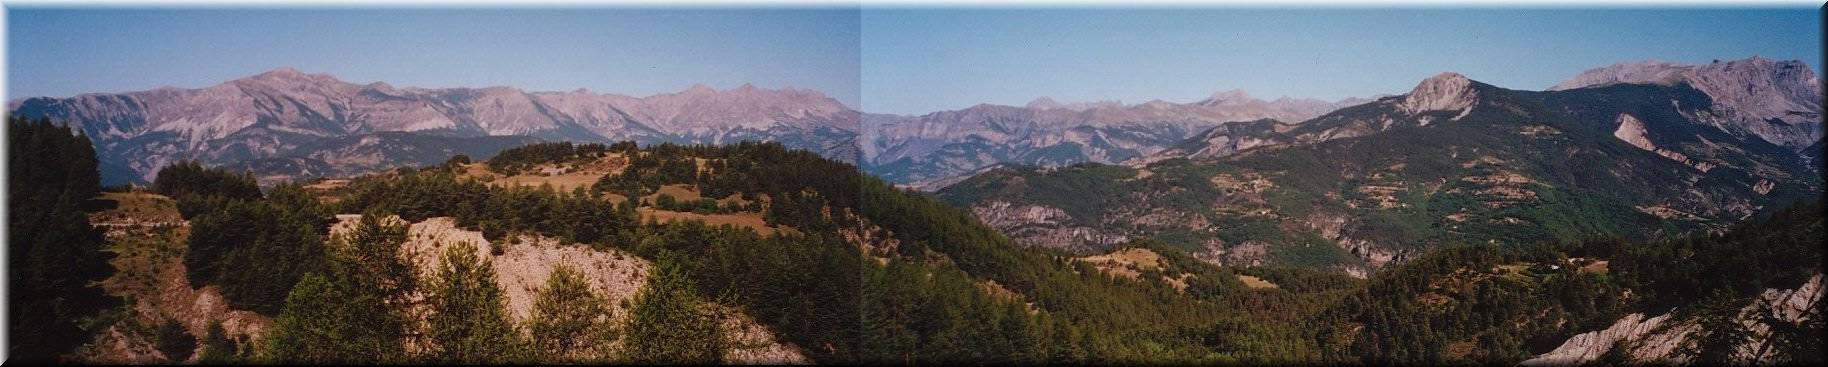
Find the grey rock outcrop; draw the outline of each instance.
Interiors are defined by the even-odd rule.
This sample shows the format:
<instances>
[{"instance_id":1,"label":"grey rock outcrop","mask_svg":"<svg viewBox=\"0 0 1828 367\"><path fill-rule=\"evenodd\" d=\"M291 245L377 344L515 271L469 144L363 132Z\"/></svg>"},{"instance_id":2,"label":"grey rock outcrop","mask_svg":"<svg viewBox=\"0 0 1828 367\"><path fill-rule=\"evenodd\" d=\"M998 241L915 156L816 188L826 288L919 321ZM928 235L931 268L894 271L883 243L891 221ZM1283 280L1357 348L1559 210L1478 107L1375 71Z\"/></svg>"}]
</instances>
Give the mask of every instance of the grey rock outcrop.
<instances>
[{"instance_id":1,"label":"grey rock outcrop","mask_svg":"<svg viewBox=\"0 0 1828 367\"><path fill-rule=\"evenodd\" d=\"M1717 61L1703 65L1689 65L1656 60L1636 63L1623 63L1587 71L1549 89L1564 90L1623 84L1688 85L1704 93L1712 99L1714 111L1724 117L1716 124L1723 129L1740 134L1749 134L1772 143L1799 150L1820 141L1823 136L1822 123L1822 85L1816 74L1802 60L1774 61L1759 56L1743 60Z\"/></svg>"},{"instance_id":2,"label":"grey rock outcrop","mask_svg":"<svg viewBox=\"0 0 1828 367\"><path fill-rule=\"evenodd\" d=\"M1354 98L1331 102L1312 99L1281 98L1274 100L1257 99L1240 90L1219 92L1205 99L1189 103L1175 103L1158 100L1128 105L1117 102L1063 103L1042 96L1023 107L983 104L960 110L936 112L918 116L866 115L862 146L867 170L890 181L923 188L937 188L936 182L956 181L958 177L997 164L1016 164L1049 167L1085 162L1114 163L1159 152L1205 130L1231 122L1270 119L1298 121L1368 100Z\"/></svg>"}]
</instances>

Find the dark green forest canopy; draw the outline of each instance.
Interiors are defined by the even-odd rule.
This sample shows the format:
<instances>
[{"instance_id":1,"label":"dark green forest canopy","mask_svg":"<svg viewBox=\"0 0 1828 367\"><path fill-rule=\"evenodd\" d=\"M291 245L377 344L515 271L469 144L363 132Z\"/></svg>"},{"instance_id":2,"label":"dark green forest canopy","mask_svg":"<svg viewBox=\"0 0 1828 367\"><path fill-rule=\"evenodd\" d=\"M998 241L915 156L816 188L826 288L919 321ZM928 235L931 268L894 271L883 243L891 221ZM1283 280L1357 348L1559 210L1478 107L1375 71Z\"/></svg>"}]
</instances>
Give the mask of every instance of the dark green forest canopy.
<instances>
[{"instance_id":1,"label":"dark green forest canopy","mask_svg":"<svg viewBox=\"0 0 1828 367\"><path fill-rule=\"evenodd\" d=\"M1019 246L959 210L859 173L854 166L772 144L745 143L722 146L656 146L632 151L629 170L605 177L593 191L562 193L532 188L499 188L461 179L446 165L358 179L339 192L335 213L380 208L414 221L436 216L453 216L461 226L480 230L493 239L514 232L545 234L595 246L627 250L646 258L674 253L706 299L735 303L801 347L818 362L987 360L1028 361L1291 360L1314 354L1315 347L1296 334L1298 327L1264 327L1252 320L1298 321L1299 314L1341 294L1353 281L1303 282L1332 276L1300 271L1277 272L1277 281L1329 285L1302 292L1248 290L1236 281L1235 273L1201 264L1181 254L1174 271L1195 274L1195 292L1180 293L1162 281L1142 282L1113 278L1071 260L1066 254ZM747 230L688 222L657 224L637 222L631 205L610 205L599 193L640 194L674 183L691 185L712 197L733 194L771 198L763 213L768 222L798 230L763 237ZM884 265L873 265L840 231L874 225L901 241ZM993 282L1019 295L1017 300L998 299L980 288ZM698 159L707 161L703 169L678 169ZM578 155L550 154L558 162Z\"/></svg>"},{"instance_id":2,"label":"dark green forest canopy","mask_svg":"<svg viewBox=\"0 0 1828 367\"><path fill-rule=\"evenodd\" d=\"M1650 243L1632 243L1612 238L1515 246L1476 245L1449 247L1375 275L1363 289L1317 317L1320 340L1352 340L1352 343L1330 345L1329 357L1373 364L1512 363L1549 351L1574 334L1604 329L1627 313L1663 314L1672 312L1681 317L1707 317L1699 312L1708 302L1732 304L1729 319L1766 289L1793 289L1822 272L1824 205L1820 200L1801 202L1740 225L1723 234L1701 234ZM1759 320L1778 332L1771 339L1799 339L1819 350L1824 335L1819 320L1798 325L1783 321ZM1821 354L1799 349L1777 351L1779 361L1820 361ZM1732 349L1700 351L1700 360L1724 360ZM1598 261L1605 261L1604 271L1590 271ZM1752 342L1741 338L1732 345ZM1455 351L1454 345L1473 346Z\"/></svg>"},{"instance_id":3,"label":"dark green forest canopy","mask_svg":"<svg viewBox=\"0 0 1828 367\"><path fill-rule=\"evenodd\" d=\"M1110 275L1061 251L1022 246L976 220L969 212L859 173L854 166L772 144L742 143L724 146L661 145L645 148L617 145L616 152L632 155L630 169L585 189L563 193L546 188L497 187L463 178L449 164L361 177L327 194L283 184L256 195L200 187L241 180L186 179L188 202L193 228L193 280L222 287L231 304L320 330L369 330L364 319L397 321L383 291L390 265L352 265L325 248L330 213L367 213L366 219L396 214L410 222L445 216L494 240L515 233L539 234L594 247L620 249L648 259L668 259L693 298L738 308L819 363L1059 362L1244 363L1515 363L1574 333L1597 330L1626 312L1660 312L1696 302L1741 302L1768 287L1790 287L1820 270L1821 203L1808 201L1717 235L1698 235L1657 242L1610 240L1547 241L1521 246L1461 246L1444 249L1363 280L1303 269L1215 267L1193 258L1173 244L1141 240L1124 246L1159 252L1162 265L1133 279ZM797 229L764 235L742 228L683 221L662 224L640 221L632 201L614 205L604 194L653 192L660 186L682 184L706 193L771 199L758 209L770 224ZM334 361L336 350L373 350L383 360L431 360L397 351L402 333L367 333L361 345L341 345L333 339L286 333L313 350L287 350L282 342L271 355ZM1611 273L1596 276L1566 268L1470 279L1479 291L1430 295L1426 285L1499 266L1567 262L1574 258L1611 260ZM874 229L895 239L896 245L877 253L844 234ZM405 230L395 227L357 241L382 250L397 245ZM1238 281L1243 274L1279 284L1277 289L1250 289ZM236 174L205 169L171 171L194 177L234 178ZM1183 291L1165 281L1175 274L1187 280ZM1820 344L1820 326L1799 333ZM575 146L553 160L580 159ZM1471 342L1475 353L1448 353ZM700 169L680 169L697 160L708 162ZM528 158L523 164L551 163L545 158ZM1416 303L1439 295L1446 303ZM1642 296L1619 297L1626 289Z\"/></svg>"},{"instance_id":4,"label":"dark green forest canopy","mask_svg":"<svg viewBox=\"0 0 1828 367\"><path fill-rule=\"evenodd\" d=\"M1513 247L1475 246L1445 250L1415 263L1454 268L1489 268L1488 260L1527 259L1539 263L1566 260L1573 249L1617 247L1642 250L1635 256L1615 255L1615 276L1604 278L1575 274L1521 287L1497 288L1470 305L1513 305L1509 307L1466 306L1467 317L1501 318L1517 310L1556 310L1548 316L1573 320L1553 329L1449 332L1421 339L1397 337L1422 343L1416 348L1370 349L1331 342L1329 325L1359 317L1341 310L1384 309L1401 316L1383 321L1433 317L1434 311L1372 302L1399 296L1408 288L1377 287L1417 273L1411 269L1376 275L1369 284L1343 277L1287 268L1220 268L1198 262L1166 244L1134 243L1164 254L1169 271L1196 274L1193 291L1179 293L1161 282L1138 282L1110 277L1070 259L1070 254L1020 246L958 209L860 174L848 165L764 144L727 147L656 146L640 158L654 162L620 180L645 191L662 184L695 184L703 190L788 197L767 209L771 223L809 229L801 234L761 237L744 230L706 228L699 224L631 225L628 248L647 257L664 251L687 254L689 273L702 284L735 284L723 290L706 286L707 295L734 299L801 345L830 343L835 348L811 353L821 361L990 359L1080 361L1367 361L1515 362L1540 351L1544 344L1601 327L1626 310L1658 310L1694 299L1660 295L1680 287L1639 280L1614 280L1646 273L1634 263L1677 260L1654 254L1711 237L1632 244L1619 240L1550 241ZM1790 265L1787 278L1739 277L1739 288L1792 286L1797 274L1820 270L1800 265L1819 262L1819 249L1794 249L1803 257L1750 259L1721 255L1694 266L1709 269L1765 263ZM885 267L859 264L857 248L831 235L833 229L856 225L878 225L901 242ZM813 329L780 310L817 304L819 299L859 299L862 309L840 307L808 318L828 322ZM733 168L706 175L658 168L688 157L721 159ZM1025 316L974 286L989 280L1016 293L1036 310ZM989 304L985 310L949 315L924 315L903 304ZM776 280L781 274L769 269L802 268L817 274L865 274L863 285L834 280L855 278L818 276ZM1235 274L1256 275L1290 287L1273 291L1249 291L1235 281ZM1431 352L1470 339L1483 348L1481 353L1445 356ZM792 294L825 294L808 298L780 297L767 304L740 295L764 295L807 286ZM1733 231L1728 237L1785 230L1766 224ZM1027 325L974 330L963 325L996 325L1001 318ZM762 265L744 259L780 257L789 254L782 265ZM1625 302L1617 295L1626 288L1649 295ZM693 238L713 246L681 246L674 238ZM832 185L830 177L855 178L861 185ZM1660 276L1661 281L1708 278L1692 272L1685 276ZM1784 212L1819 213L1818 204ZM735 174L747 180L719 180L716 174ZM1397 333L1358 337L1362 341L1393 337ZM823 175L757 174L818 171ZM828 212L856 212L857 217L817 214ZM753 241L766 246L718 246ZM1599 257L1595 249L1574 256ZM1500 253L1465 258L1464 253ZM759 269L746 275L729 269ZM444 177L433 170L414 174ZM1438 321L1403 325L1444 325ZM625 244L606 241L601 245L621 247Z\"/></svg>"},{"instance_id":5,"label":"dark green forest canopy","mask_svg":"<svg viewBox=\"0 0 1828 367\"><path fill-rule=\"evenodd\" d=\"M102 251L104 242L100 231L89 225L86 213L97 205L92 201L100 192L98 165L90 140L66 127L44 119L30 121L10 116L7 125L7 217L8 357L18 361L54 362L86 341L90 331L82 327L81 321L112 307L119 302L94 285L112 272L108 262L114 255Z\"/></svg>"},{"instance_id":6,"label":"dark green forest canopy","mask_svg":"<svg viewBox=\"0 0 1828 367\"><path fill-rule=\"evenodd\" d=\"M1226 157L1165 159L1144 165L1082 164L1057 168L1004 167L972 177L935 193L948 203L964 208L996 201L1061 209L1069 216L1062 225L1083 226L1136 238L1150 238L1193 252L1212 243L1237 244L1247 240L1269 243L1271 264L1316 268L1356 265L1358 256L1330 245L1307 248L1306 244L1347 241L1372 244L1399 257L1413 257L1438 247L1483 243L1519 245L1602 236L1647 241L1677 238L1700 231L1720 231L1753 215L1819 196L1823 187L1821 162L1805 158L1820 151L1796 151L1759 140L1735 137L1687 117L1706 102L1704 94L1683 86L1622 85L1551 92L1518 91L1479 86L1479 105L1460 117L1448 112L1394 116L1387 105L1375 103L1345 108L1262 138L1296 141L1299 133L1321 133L1344 124L1383 121L1387 129L1366 135L1248 149ZM1693 148L1709 154L1706 169L1630 145L1614 135L1615 121L1627 113L1642 121L1649 134L1674 139L1658 144L1719 148ZM1138 223L1133 213L1178 213L1181 220L1168 223ZM1322 223L1343 219L1336 229Z\"/></svg>"}]
</instances>

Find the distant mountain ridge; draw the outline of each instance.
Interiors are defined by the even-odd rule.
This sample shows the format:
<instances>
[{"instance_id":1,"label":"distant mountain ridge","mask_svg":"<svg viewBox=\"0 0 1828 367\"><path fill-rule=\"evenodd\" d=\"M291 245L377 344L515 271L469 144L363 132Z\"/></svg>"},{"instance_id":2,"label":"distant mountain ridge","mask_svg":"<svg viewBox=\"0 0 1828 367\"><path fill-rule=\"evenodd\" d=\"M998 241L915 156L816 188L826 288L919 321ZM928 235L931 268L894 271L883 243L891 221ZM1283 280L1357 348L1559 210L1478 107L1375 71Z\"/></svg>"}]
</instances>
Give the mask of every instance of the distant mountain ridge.
<instances>
[{"instance_id":1,"label":"distant mountain ridge","mask_svg":"<svg viewBox=\"0 0 1828 367\"><path fill-rule=\"evenodd\" d=\"M287 67L279 69L198 89L163 88L139 92L86 94L67 98L36 97L10 101L7 109L15 115L73 123L96 141L105 167L114 167L115 176L103 178L113 182L148 181L164 164L181 159L200 159L218 165L242 161L286 157L280 154L319 140L393 132L455 137L523 136L543 140L598 142L632 140L644 143L672 142L717 144L745 140L768 140L853 162L859 159L853 142L858 130L858 113L817 91L788 88L764 89L747 85L722 91L699 85L680 92L641 97L593 93L582 89L569 92L529 92L509 87L467 88L397 88L386 83L354 84L326 74L307 74ZM285 176L299 172L257 172ZM358 143L365 139L334 139Z\"/></svg>"},{"instance_id":2,"label":"distant mountain ridge","mask_svg":"<svg viewBox=\"0 0 1828 367\"><path fill-rule=\"evenodd\" d=\"M1819 89L1797 88L1802 98L1774 102L1793 107L1794 120L1756 120L1761 107L1718 93L1710 94L1687 79L1674 82L1606 83L1548 91L1511 90L1475 81L1453 72L1423 79L1412 91L1292 123L1267 119L1228 124L1205 131L1160 152L1127 161L1122 166L1082 165L1054 169L1019 167L993 169L940 190L938 196L955 205L969 207L983 221L1032 245L1094 252L1131 239L1148 238L1166 242L1224 264L1276 264L1329 268L1356 274L1403 261L1439 243L1528 243L1598 235L1654 238L1698 230L1717 231L1768 209L1821 193L1821 139L1786 134L1767 139L1756 126L1819 126L1821 109L1796 100L1820 100ZM1814 76L1803 67L1767 67L1778 63L1755 59L1720 63L1713 70L1763 70L1708 82L1758 92L1772 80Z\"/></svg>"},{"instance_id":3,"label":"distant mountain ridge","mask_svg":"<svg viewBox=\"0 0 1828 367\"><path fill-rule=\"evenodd\" d=\"M1621 85L1651 85L1694 88L1708 98L1690 103L1705 104L1702 109L1685 109L1684 117L1698 124L1711 126L1738 139L1758 140L1788 148L1810 160L1812 154L1819 154L1823 134L1820 79L1801 60L1777 61L1753 57L1743 60L1719 61L1706 65L1687 65L1663 61L1625 63L1589 70L1547 90L1553 92ZM1342 122L1338 118L1301 122L1279 122L1274 126L1258 124L1241 124L1204 131L1168 149L1126 161L1127 165L1140 166L1167 159L1180 158L1208 159L1222 157L1246 149L1295 143L1309 143L1337 138L1358 136L1387 129L1402 116L1384 116L1390 121L1358 121L1355 127L1334 125ZM1449 72L1427 79L1394 107L1411 115L1432 110L1453 110L1469 113L1480 89L1462 75ZM1621 140L1638 140L1635 145L1682 161L1695 154L1712 156L1719 153L1712 147L1680 152L1656 147L1670 143L1652 143L1640 132L1634 137L1620 135ZM1296 136L1281 134L1294 130ZM1684 109L1676 99L1677 109ZM1625 124L1622 116L1618 126ZM1618 134L1633 134L1622 130Z\"/></svg>"},{"instance_id":4,"label":"distant mountain ridge","mask_svg":"<svg viewBox=\"0 0 1828 367\"><path fill-rule=\"evenodd\" d=\"M1822 84L1817 75L1801 60L1776 61L1756 56L1744 60L1716 61L1702 65L1690 65L1655 60L1633 63L1622 63L1586 71L1549 89L1554 91L1622 84L1689 85L1709 95L1721 118L1707 122L1735 134L1749 134L1772 143L1800 150L1822 140Z\"/></svg>"},{"instance_id":5,"label":"distant mountain ridge","mask_svg":"<svg viewBox=\"0 0 1828 367\"><path fill-rule=\"evenodd\" d=\"M1356 97L1334 102L1286 97L1268 101L1255 98L1240 90L1220 91L1205 99L1188 103L1176 103L1158 100L1128 105L1113 101L1065 104L1043 96L1022 107L982 104L959 110L935 112L917 116L874 115L864 118L863 148L866 170L887 180L923 189L936 189L979 169L999 164L1058 166L1082 162L1113 163L1159 151L1204 130L1231 122L1270 118L1288 121L1298 121L1343 107L1370 101Z\"/></svg>"}]
</instances>

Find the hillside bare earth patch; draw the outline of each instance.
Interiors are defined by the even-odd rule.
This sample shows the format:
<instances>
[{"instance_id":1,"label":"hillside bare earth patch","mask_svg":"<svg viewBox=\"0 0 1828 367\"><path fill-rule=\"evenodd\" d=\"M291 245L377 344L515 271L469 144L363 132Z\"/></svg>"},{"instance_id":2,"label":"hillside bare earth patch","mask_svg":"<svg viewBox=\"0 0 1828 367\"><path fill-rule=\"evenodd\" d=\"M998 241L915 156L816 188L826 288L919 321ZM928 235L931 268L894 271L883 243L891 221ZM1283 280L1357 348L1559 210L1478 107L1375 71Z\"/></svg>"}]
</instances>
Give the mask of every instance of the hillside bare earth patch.
<instances>
[{"instance_id":1,"label":"hillside bare earth patch","mask_svg":"<svg viewBox=\"0 0 1828 367\"><path fill-rule=\"evenodd\" d=\"M443 255L456 244L466 242L475 245L478 256L493 263L496 271L496 281L506 297L508 314L518 323L526 323L530 317L534 298L553 270L561 265L572 267L590 283L591 289L614 306L630 303L646 283L651 262L617 249L594 249L587 246L563 243L557 239L531 235L518 235L506 241L488 241L481 232L462 229L450 217L435 217L409 225L407 242L402 245L400 256L417 267L422 275L433 273ZM719 304L716 314L720 315L726 337L733 342L727 357L736 363L806 363L806 359L795 346L777 340L773 334L742 312ZM332 235L347 233L360 221L361 215L345 214L337 216L338 222L332 228ZM612 322L619 322L628 316L628 309L612 306Z\"/></svg>"}]
</instances>

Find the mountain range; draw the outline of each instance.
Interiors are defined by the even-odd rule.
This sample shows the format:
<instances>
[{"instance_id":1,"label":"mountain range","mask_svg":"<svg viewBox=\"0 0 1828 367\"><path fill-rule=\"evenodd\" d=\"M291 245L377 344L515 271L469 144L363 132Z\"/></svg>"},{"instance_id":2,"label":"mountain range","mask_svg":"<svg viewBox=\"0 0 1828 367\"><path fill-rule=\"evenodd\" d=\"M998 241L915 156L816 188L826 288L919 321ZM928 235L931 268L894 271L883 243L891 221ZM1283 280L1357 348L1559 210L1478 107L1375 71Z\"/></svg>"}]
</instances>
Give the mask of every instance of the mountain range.
<instances>
[{"instance_id":1,"label":"mountain range","mask_svg":"<svg viewBox=\"0 0 1828 367\"><path fill-rule=\"evenodd\" d=\"M457 152L483 159L504 148L536 141L609 142L627 140L643 143L719 144L745 140L774 141L859 165L871 173L900 184L933 190L997 164L1059 165L1090 161L1111 163L1159 151L1198 132L1228 121L1270 118L1297 120L1366 100L1350 99L1334 102L1286 97L1266 102L1234 89L1189 104L1154 101L1133 105L1111 102L1062 104L1044 96L1023 107L984 105L917 116L861 113L816 91L790 88L766 89L747 85L722 91L698 84L684 91L640 97L580 90L565 92L531 92L509 87L467 88L398 88L383 82L356 84L325 74L309 74L290 68L283 68L199 89L163 88L139 92L85 94L67 98L35 97L9 101L8 111L17 116L74 123L97 144L106 183L148 182L162 166L178 160L199 160L206 164L249 169L267 183L290 179L347 176L400 167L433 164L439 155Z\"/></svg>"},{"instance_id":2,"label":"mountain range","mask_svg":"<svg viewBox=\"0 0 1828 367\"><path fill-rule=\"evenodd\" d=\"M747 140L770 140L854 163L858 113L816 91L789 88L773 90L746 85L725 91L697 85L680 92L641 97L596 93L581 89L568 92L530 92L508 87L470 88L397 88L386 83L354 84L323 74L306 74L290 68L282 68L200 89L163 88L139 92L86 94L68 98L36 97L9 102L8 110L16 116L70 122L96 142L107 182L148 182L160 167L177 160L196 159L208 164L271 168L254 173L267 179L351 174L434 163L411 158L437 156L412 152L447 150L457 145L482 155L533 140L715 144Z\"/></svg>"},{"instance_id":3,"label":"mountain range","mask_svg":"<svg viewBox=\"0 0 1828 367\"><path fill-rule=\"evenodd\" d=\"M1205 130L1229 122L1270 118L1286 120L1303 119L1369 100L1353 98L1333 102L1311 99L1280 98L1275 100L1256 99L1240 89L1215 93L1211 97L1190 103L1176 103L1157 100L1131 105L1113 101L1063 104L1043 96L1021 107L983 104L960 110L936 112L918 116L873 115L864 117L864 146L866 170L887 180L922 189L933 190L962 179L979 170L1001 164L1058 166L1082 162L1114 163L1157 152Z\"/></svg>"},{"instance_id":4,"label":"mountain range","mask_svg":"<svg viewBox=\"0 0 1828 367\"><path fill-rule=\"evenodd\" d=\"M1820 81L1799 61L1776 62L1754 58L1696 66L1661 63L1623 64L1590 71L1548 91L1510 90L1446 72L1422 81L1411 91L1292 123L1269 119L1223 124L1168 148L1115 165L998 168L938 191L949 203L970 208L982 221L1034 245L1093 252L1143 237L1175 244L1210 261L1229 264L1275 264L1335 268L1355 275L1409 258L1429 248L1456 243L1528 243L1599 236L1662 237L1700 229L1718 231L1765 210L1822 191Z\"/></svg>"},{"instance_id":5,"label":"mountain range","mask_svg":"<svg viewBox=\"0 0 1828 367\"><path fill-rule=\"evenodd\" d=\"M9 301L27 311L31 357L88 363L455 362L1012 363L1365 364L1820 364L1824 174L1819 80L1802 62L1752 59L1696 65L1649 61L1594 69L1545 91L1507 89L1448 71L1422 80L1406 93L1367 100L1260 100L1233 90L1196 103L1065 103L1043 98L1022 107L988 105L916 116L863 114L809 90L701 87L654 96L359 85L283 69L210 87L18 100L9 104L10 224L23 295ZM103 174L155 182L150 188L100 187ZM244 170L270 182L333 176L346 179L260 187ZM616 139L651 144L572 144Z\"/></svg>"}]
</instances>

